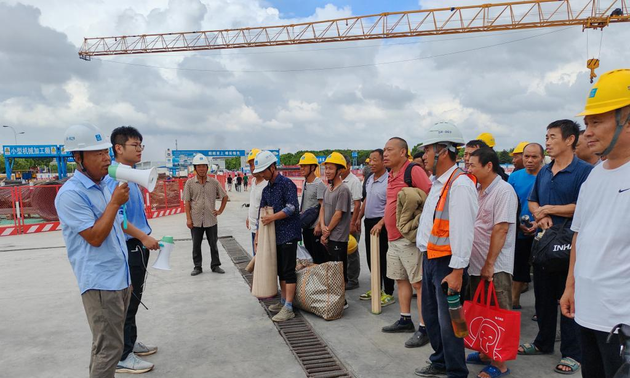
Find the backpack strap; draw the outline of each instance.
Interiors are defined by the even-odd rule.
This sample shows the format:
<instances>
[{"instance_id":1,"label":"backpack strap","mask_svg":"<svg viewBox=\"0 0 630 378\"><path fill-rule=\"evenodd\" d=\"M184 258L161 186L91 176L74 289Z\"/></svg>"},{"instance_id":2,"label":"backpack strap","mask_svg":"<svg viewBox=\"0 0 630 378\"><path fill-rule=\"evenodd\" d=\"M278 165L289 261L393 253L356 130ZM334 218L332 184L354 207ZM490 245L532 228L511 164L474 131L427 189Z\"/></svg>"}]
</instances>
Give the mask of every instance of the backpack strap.
<instances>
[{"instance_id":1,"label":"backpack strap","mask_svg":"<svg viewBox=\"0 0 630 378\"><path fill-rule=\"evenodd\" d=\"M412 178L412 169L416 166L418 166L418 164L411 162L406 168L404 174L404 181L408 187L413 187Z\"/></svg>"}]
</instances>

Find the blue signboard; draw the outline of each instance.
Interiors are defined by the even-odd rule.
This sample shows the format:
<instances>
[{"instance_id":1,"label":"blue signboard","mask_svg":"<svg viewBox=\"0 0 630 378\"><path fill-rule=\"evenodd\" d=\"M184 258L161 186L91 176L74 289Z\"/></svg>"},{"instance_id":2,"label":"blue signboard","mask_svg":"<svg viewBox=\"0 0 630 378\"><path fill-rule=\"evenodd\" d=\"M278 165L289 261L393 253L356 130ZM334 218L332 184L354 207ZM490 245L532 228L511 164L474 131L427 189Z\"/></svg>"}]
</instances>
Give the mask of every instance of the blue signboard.
<instances>
[{"instance_id":1,"label":"blue signboard","mask_svg":"<svg viewBox=\"0 0 630 378\"><path fill-rule=\"evenodd\" d=\"M57 157L59 150L59 145L14 145L8 146L4 145L3 149L5 157L12 158L34 158Z\"/></svg>"},{"instance_id":2,"label":"blue signboard","mask_svg":"<svg viewBox=\"0 0 630 378\"><path fill-rule=\"evenodd\" d=\"M223 158L244 157L247 155L247 151L243 150L172 150L172 162L174 166L187 166L192 164L192 160L195 155L200 153L209 158ZM275 150L268 150L271 152L277 157L279 164L280 160L280 149Z\"/></svg>"},{"instance_id":3,"label":"blue signboard","mask_svg":"<svg viewBox=\"0 0 630 378\"><path fill-rule=\"evenodd\" d=\"M358 157L358 153L357 151L353 151L352 154L352 158L356 158Z\"/></svg>"},{"instance_id":4,"label":"blue signboard","mask_svg":"<svg viewBox=\"0 0 630 378\"><path fill-rule=\"evenodd\" d=\"M316 157L319 164L323 164L325 161L327 157L328 156L318 156Z\"/></svg>"}]
</instances>

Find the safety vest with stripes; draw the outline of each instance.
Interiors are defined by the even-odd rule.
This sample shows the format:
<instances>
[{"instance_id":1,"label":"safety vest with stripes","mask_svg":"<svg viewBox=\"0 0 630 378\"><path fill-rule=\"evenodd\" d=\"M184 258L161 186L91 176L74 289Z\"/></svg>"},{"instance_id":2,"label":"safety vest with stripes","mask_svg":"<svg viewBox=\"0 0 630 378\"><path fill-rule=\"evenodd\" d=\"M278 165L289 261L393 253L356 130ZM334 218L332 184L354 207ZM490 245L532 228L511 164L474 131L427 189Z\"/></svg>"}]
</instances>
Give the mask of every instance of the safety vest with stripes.
<instances>
[{"instance_id":1,"label":"safety vest with stripes","mask_svg":"<svg viewBox=\"0 0 630 378\"><path fill-rule=\"evenodd\" d=\"M476 184L477 180L474 176L465 172L460 168L456 168L442 189L435 209L433 227L430 234L427 249L427 255L428 259L433 259L452 255L450 242L449 219L449 210L450 188L455 180L462 175L466 175Z\"/></svg>"}]
</instances>

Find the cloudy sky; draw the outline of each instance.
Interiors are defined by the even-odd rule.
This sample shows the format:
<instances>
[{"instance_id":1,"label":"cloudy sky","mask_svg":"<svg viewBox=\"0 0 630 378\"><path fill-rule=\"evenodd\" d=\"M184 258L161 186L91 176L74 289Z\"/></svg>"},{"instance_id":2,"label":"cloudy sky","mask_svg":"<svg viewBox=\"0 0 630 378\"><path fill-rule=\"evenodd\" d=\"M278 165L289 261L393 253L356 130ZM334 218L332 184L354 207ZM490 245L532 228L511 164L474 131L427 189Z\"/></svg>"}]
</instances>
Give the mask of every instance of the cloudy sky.
<instances>
[{"instance_id":1,"label":"cloudy sky","mask_svg":"<svg viewBox=\"0 0 630 378\"><path fill-rule=\"evenodd\" d=\"M406 138L412 145L420 142L427 129L437 121L449 120L459 125L468 140L485 130L494 133L499 149L511 148L522 140L543 142L545 125L558 118L573 118L581 110L590 86L586 67L587 51L602 60L598 73L630 65L630 24L613 25L603 31L584 32L577 27L419 38L187 53L127 56L82 61L76 55L84 37L201 30L282 24L367 14L443 6L442 1L292 0L25 0L0 2L0 123L26 133L19 136L20 144L62 144L64 130L71 124L88 121L100 127L106 134L119 125L134 125L145 135L145 158L163 160L165 148L174 148L176 139L180 149L224 149L279 148L284 152L308 149L339 148L364 149L382 147L387 138L397 135ZM13 144L12 132L6 128L0 129L0 144ZM484 1L454 0L452 5L476 4Z\"/></svg>"}]
</instances>

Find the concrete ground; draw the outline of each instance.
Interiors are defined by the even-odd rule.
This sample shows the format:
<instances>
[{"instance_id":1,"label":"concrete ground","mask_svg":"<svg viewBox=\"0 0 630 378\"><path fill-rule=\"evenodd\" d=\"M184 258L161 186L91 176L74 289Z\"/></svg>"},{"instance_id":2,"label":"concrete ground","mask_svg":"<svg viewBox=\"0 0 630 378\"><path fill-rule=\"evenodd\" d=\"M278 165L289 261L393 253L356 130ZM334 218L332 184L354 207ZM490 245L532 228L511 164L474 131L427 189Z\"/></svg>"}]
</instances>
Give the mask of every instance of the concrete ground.
<instances>
[{"instance_id":1,"label":"concrete ground","mask_svg":"<svg viewBox=\"0 0 630 378\"><path fill-rule=\"evenodd\" d=\"M303 377L304 373L288 348L219 243L225 275L210 274L209 247L204 243L204 273L196 278L189 275L192 268L190 240L177 241L170 260L172 271L161 271L150 268L143 301L149 307L148 311L141 307L138 315L139 341L159 346L159 353L145 358L157 365L148 377ZM68 262L61 232L0 237L0 377L86 377L90 351L91 338L74 275ZM342 319L329 322L309 314L305 315L314 328L351 372L358 377L412 377L414 369L425 364L431 352L430 345L417 349L406 349L403 344L410 334L383 334L380 327L394 322L399 316L398 304L383 308L381 315L370 314L370 301L359 301L358 296L369 288L370 277L365 260L365 247L362 240L360 246L362 269L359 289L347 292L349 307ZM248 201L248 193L230 192L231 201L219 221L219 236L232 235L247 250L251 250L251 236L245 226L247 209L241 206ZM509 363L513 377L557 377L553 370L560 357L557 350L554 355L523 357ZM150 220L156 239L167 234L179 239L190 239L190 234L185 225L185 216L181 214ZM521 342L533 342L538 327L530 319L533 314L533 289L522 297ZM470 365L471 377L476 375L480 367ZM417 322L417 309L412 302L412 316Z\"/></svg>"}]
</instances>

